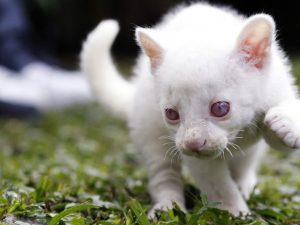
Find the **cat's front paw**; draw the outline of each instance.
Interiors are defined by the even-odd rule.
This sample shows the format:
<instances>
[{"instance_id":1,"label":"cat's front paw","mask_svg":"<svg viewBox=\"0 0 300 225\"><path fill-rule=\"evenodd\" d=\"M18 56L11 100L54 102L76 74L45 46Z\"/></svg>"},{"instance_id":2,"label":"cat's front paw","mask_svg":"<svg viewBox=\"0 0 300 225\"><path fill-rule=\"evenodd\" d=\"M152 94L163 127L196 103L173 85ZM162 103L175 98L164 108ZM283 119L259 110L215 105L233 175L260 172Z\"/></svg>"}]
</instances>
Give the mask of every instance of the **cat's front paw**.
<instances>
[{"instance_id":1,"label":"cat's front paw","mask_svg":"<svg viewBox=\"0 0 300 225\"><path fill-rule=\"evenodd\" d=\"M274 107L269 110L266 115L264 121L265 125L287 146L292 149L300 149L300 115L295 116L293 112L289 112L288 109L284 109L281 107Z\"/></svg>"},{"instance_id":2,"label":"cat's front paw","mask_svg":"<svg viewBox=\"0 0 300 225\"><path fill-rule=\"evenodd\" d=\"M159 211L163 210L161 211L166 211L173 208L173 201L171 200L163 200L161 201L156 203L148 213L148 218L153 219L156 217L156 211L161 210ZM186 210L183 204L176 202L176 203L180 208L181 210L185 212Z\"/></svg>"},{"instance_id":3,"label":"cat's front paw","mask_svg":"<svg viewBox=\"0 0 300 225\"><path fill-rule=\"evenodd\" d=\"M239 205L239 204L232 205L228 204L230 205L223 204L222 206L221 204L221 209L223 209L229 211L232 215L237 216L250 214L250 211L246 204Z\"/></svg>"}]
</instances>

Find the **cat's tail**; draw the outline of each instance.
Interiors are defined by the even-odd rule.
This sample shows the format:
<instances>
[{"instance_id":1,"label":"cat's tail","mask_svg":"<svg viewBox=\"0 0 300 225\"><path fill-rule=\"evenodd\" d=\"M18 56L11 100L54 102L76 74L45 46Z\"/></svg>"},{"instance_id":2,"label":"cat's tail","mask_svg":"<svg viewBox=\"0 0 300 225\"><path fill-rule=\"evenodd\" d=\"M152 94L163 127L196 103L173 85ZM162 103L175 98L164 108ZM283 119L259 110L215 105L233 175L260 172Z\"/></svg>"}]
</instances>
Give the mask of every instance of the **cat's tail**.
<instances>
[{"instance_id":1,"label":"cat's tail","mask_svg":"<svg viewBox=\"0 0 300 225\"><path fill-rule=\"evenodd\" d=\"M133 97L134 90L135 88L133 84L125 79L123 77L118 71L113 62L110 52L111 47L119 30L119 27L117 22L113 20L105 20L98 25L89 35L83 46L83 49L81 55L81 66L89 81L91 87L98 101L106 107L110 109L115 115L123 119L127 119Z\"/></svg>"}]
</instances>

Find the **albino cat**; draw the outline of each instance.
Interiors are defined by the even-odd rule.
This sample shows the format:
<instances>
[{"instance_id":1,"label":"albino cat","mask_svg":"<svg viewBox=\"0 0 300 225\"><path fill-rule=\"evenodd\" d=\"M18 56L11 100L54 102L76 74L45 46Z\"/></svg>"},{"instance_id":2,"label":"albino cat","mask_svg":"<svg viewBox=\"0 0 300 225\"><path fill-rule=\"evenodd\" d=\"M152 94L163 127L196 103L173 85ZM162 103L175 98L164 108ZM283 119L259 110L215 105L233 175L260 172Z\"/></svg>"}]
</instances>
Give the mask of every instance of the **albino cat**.
<instances>
[{"instance_id":1,"label":"albino cat","mask_svg":"<svg viewBox=\"0 0 300 225\"><path fill-rule=\"evenodd\" d=\"M152 28L136 28L136 39L142 51L134 71L136 78L132 81L124 80L113 64L110 54L110 48L118 32L118 23L112 20L103 21L89 36L83 47L82 58L82 67L90 82L92 88L101 103L108 107L118 116L128 120L133 140L137 148L142 154L149 173L149 191L155 204L149 215L153 215L155 209L164 209L172 207L173 200L184 210L183 184L181 174L181 161L187 166L199 189L207 195L209 201L220 202L220 207L228 210L235 215L249 212L246 201L256 181L256 171L260 160L267 148L266 142L274 148L285 151L300 148L300 104L288 62L275 39L275 25L271 15L259 14L246 18L229 9L216 7L201 2L179 8L164 17L161 23ZM183 160L175 160L179 155Z\"/></svg>"}]
</instances>

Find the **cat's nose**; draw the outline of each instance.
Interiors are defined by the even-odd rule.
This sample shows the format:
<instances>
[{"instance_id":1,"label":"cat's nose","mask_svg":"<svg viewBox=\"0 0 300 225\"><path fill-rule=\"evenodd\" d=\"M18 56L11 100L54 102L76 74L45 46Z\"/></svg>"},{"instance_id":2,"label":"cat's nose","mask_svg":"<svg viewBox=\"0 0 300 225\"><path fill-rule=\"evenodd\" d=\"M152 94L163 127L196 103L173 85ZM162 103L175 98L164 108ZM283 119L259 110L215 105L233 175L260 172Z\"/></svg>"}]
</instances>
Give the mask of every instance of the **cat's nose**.
<instances>
[{"instance_id":1,"label":"cat's nose","mask_svg":"<svg viewBox=\"0 0 300 225\"><path fill-rule=\"evenodd\" d=\"M206 143L206 139L196 139L192 140L188 140L184 142L185 148L190 150L193 151L199 151L204 147Z\"/></svg>"}]
</instances>

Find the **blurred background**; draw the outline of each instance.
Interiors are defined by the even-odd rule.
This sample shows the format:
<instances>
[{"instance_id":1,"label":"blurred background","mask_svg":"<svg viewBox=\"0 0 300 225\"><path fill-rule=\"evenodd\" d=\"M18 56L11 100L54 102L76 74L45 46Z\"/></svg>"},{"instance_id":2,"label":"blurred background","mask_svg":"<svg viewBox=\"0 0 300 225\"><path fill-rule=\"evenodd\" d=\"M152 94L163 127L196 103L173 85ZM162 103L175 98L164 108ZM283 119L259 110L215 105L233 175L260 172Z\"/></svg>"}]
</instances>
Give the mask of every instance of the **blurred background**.
<instances>
[{"instance_id":1,"label":"blurred background","mask_svg":"<svg viewBox=\"0 0 300 225\"><path fill-rule=\"evenodd\" d=\"M178 4L191 1L173 0L151 0L146 1L136 0L38 0L22 0L26 2L26 9L28 13L34 34L50 49L52 53L61 58L72 59L69 63L74 66L82 43L89 31L94 28L99 21L109 18L113 18L119 21L121 29L120 33L114 47L114 51L117 55L124 56L135 56L138 50L134 40L134 29L136 25L141 26L150 26L154 24L171 8ZM233 8L246 15L263 12L268 13L274 16L279 31L278 38L284 49L290 54L297 54L300 49L300 16L296 1L289 1L285 2L279 1L255 0L248 1L232 0L210 0L211 3L228 6Z\"/></svg>"},{"instance_id":2,"label":"blurred background","mask_svg":"<svg viewBox=\"0 0 300 225\"><path fill-rule=\"evenodd\" d=\"M177 5L192 2L188 0L148 0L34 0L0 0L0 82L1 86L0 93L0 116L19 117L35 116L46 110L61 108L79 103L91 102L93 99L84 76L79 71L79 55L82 44L88 34L101 20L111 18L119 21L121 29L113 48L114 55L125 74L129 72L135 57L139 51L134 39L134 30L136 26L154 26L166 12ZM275 19L278 29L277 38L285 51L291 56L297 58L300 51L300 16L296 2L269 1L255 0L249 1L227 0L210 0L209 3L233 8L246 16L262 12L271 14ZM294 65L299 66L299 62Z\"/></svg>"}]
</instances>

